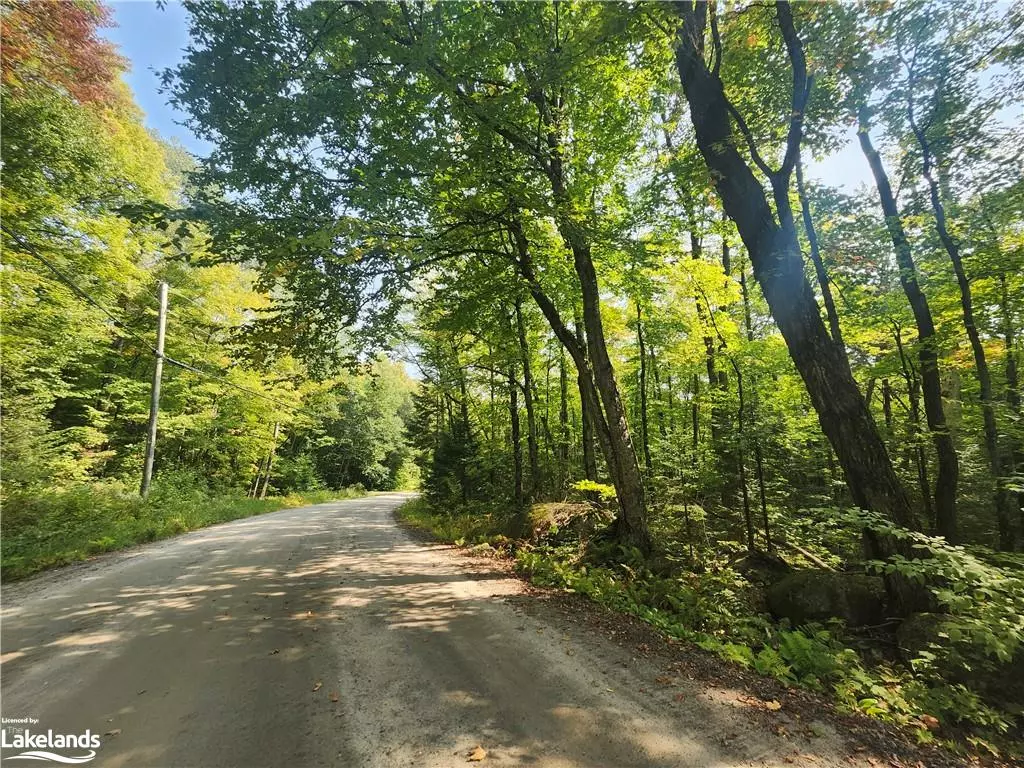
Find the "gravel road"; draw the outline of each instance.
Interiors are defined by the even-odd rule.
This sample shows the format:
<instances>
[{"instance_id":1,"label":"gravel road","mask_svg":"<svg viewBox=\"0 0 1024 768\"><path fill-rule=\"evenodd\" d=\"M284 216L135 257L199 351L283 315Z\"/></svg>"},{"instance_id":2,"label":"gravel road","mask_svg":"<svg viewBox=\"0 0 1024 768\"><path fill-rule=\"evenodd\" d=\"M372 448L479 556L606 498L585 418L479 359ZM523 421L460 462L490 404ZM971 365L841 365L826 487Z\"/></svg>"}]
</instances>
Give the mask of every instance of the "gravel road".
<instances>
[{"instance_id":1,"label":"gravel road","mask_svg":"<svg viewBox=\"0 0 1024 768\"><path fill-rule=\"evenodd\" d=\"M851 765L840 741L823 723L805 744L774 732L724 691L709 691L692 682L659 680L656 665L561 615L496 566L408 536L393 520L393 510L410 496L396 493L288 510L221 525L4 586L2 621L2 710L5 718L34 717L37 731L106 733L90 767L300 768L304 766L459 766L478 745L487 753L480 765L564 768L639 766Z\"/></svg>"}]
</instances>

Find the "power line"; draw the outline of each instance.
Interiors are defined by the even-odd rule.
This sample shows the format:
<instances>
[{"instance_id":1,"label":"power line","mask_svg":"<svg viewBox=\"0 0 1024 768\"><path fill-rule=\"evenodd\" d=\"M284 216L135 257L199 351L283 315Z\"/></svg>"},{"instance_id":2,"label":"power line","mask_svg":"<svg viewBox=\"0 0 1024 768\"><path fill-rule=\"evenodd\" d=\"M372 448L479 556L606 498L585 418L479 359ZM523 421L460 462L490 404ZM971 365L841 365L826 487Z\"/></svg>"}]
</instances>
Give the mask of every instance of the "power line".
<instances>
[{"instance_id":1,"label":"power line","mask_svg":"<svg viewBox=\"0 0 1024 768\"><path fill-rule=\"evenodd\" d=\"M30 255L37 259L49 269L80 298L102 312L117 327L140 342L170 365L192 372L209 379L217 380L228 386L253 396L266 400L296 413L300 413L313 417L319 417L315 413L235 383L221 375L206 371L192 364L171 357L158 351L156 347L114 315L46 258L30 243L3 226L2 230Z\"/></svg>"},{"instance_id":2,"label":"power line","mask_svg":"<svg viewBox=\"0 0 1024 768\"><path fill-rule=\"evenodd\" d=\"M50 270L79 297L98 309L112 321L114 325L143 344L155 353L156 349L149 341L133 330L109 311L98 301L76 284L51 262L42 255L33 245L3 226L3 231L12 238L29 254L45 265Z\"/></svg>"},{"instance_id":3,"label":"power line","mask_svg":"<svg viewBox=\"0 0 1024 768\"><path fill-rule=\"evenodd\" d=\"M262 398L293 411L314 417L319 415L312 412L276 399L270 396L234 383L220 375L206 371L188 363L177 360L164 354L164 360L169 364L211 379L217 380L231 387L256 397Z\"/></svg>"},{"instance_id":4,"label":"power line","mask_svg":"<svg viewBox=\"0 0 1024 768\"><path fill-rule=\"evenodd\" d=\"M204 309L197 298L188 296L180 287L173 284L165 279L164 282L168 282L169 287L169 291L173 294L195 306Z\"/></svg>"}]
</instances>

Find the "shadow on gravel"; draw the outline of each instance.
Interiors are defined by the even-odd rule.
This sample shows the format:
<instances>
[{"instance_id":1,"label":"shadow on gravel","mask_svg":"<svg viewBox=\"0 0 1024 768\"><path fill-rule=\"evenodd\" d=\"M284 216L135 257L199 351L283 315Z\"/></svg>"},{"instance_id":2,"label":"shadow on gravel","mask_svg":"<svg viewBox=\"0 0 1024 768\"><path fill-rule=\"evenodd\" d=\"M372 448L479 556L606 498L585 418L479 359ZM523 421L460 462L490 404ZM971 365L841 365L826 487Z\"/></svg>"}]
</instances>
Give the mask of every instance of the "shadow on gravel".
<instances>
[{"instance_id":1,"label":"shadow on gravel","mask_svg":"<svg viewBox=\"0 0 1024 768\"><path fill-rule=\"evenodd\" d=\"M449 548L413 542L390 521L391 503L350 514L331 506L316 515L256 518L193 536L147 554L137 578L107 576L102 570L68 584L66 600L29 601L5 611L3 629L3 693L35 684L39 668L83 670L80 685L40 700L47 718L63 727L124 732L104 740L103 766L187 766L203 755L202 766L277 766L283 753L291 765L449 765L464 762L466 752L479 742L490 752L487 763L584 768L611 766L732 766L760 758L770 747L758 733L735 734L736 717L731 708L681 687L685 708L653 704L650 696L633 690L615 690L599 668L622 659L597 657L553 627L528 616L508 597L521 591L519 581L441 553Z\"/></svg>"}]
</instances>

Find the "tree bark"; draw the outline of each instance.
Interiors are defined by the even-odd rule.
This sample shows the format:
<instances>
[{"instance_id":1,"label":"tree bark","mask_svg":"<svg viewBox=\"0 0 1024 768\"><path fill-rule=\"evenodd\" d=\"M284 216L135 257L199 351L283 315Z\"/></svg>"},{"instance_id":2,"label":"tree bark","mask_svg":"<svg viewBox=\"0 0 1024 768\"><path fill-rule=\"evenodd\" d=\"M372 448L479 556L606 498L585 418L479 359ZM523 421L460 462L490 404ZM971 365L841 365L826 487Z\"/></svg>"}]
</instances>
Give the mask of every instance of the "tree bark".
<instances>
[{"instance_id":1,"label":"tree bark","mask_svg":"<svg viewBox=\"0 0 1024 768\"><path fill-rule=\"evenodd\" d=\"M926 181L938 235L951 261L958 284L964 327L970 343L975 364L975 371L979 384L985 448L996 487L994 497L999 533L999 548L1011 552L1014 548L1014 528L1011 520L1010 495L1003 472L1004 463L999 450L998 430L994 405L991 375L984 349L974 317L972 290L964 269L959 243L953 238L948 229L945 207L941 198L939 186L932 172L933 158L931 146L924 131L918 125L914 117L913 102L908 103L909 121L922 152L922 174Z\"/></svg>"},{"instance_id":2,"label":"tree bark","mask_svg":"<svg viewBox=\"0 0 1024 768\"><path fill-rule=\"evenodd\" d=\"M265 468L265 472L262 487L259 493L259 499L265 499L267 495L273 462L275 454L280 425L277 421L274 426L271 446L268 453Z\"/></svg>"},{"instance_id":3,"label":"tree bark","mask_svg":"<svg viewBox=\"0 0 1024 768\"><path fill-rule=\"evenodd\" d=\"M929 478L927 457L922 437L920 410L920 383L916 373L907 357L903 346L901 329L896 328L895 338L907 389L909 405L910 430L912 438L911 451L916 469L918 484L926 519L930 526L934 527L935 519L931 497L932 490Z\"/></svg>"},{"instance_id":4,"label":"tree bark","mask_svg":"<svg viewBox=\"0 0 1024 768\"><path fill-rule=\"evenodd\" d=\"M952 543L957 543L956 492L959 472L958 459L943 408L937 346L934 323L927 299L918 282L916 266L889 180L880 156L873 146L869 135L866 110L862 108L858 133L860 145L872 171L889 235L892 242L899 268L899 280L911 307L918 333L918 354L925 412L937 457L937 472L934 497L936 532Z\"/></svg>"},{"instance_id":5,"label":"tree bark","mask_svg":"<svg viewBox=\"0 0 1024 768\"><path fill-rule=\"evenodd\" d=\"M559 435L558 450L559 472L559 491L564 491L568 476L570 445L570 434L568 408L568 380L565 357L565 350L561 348L559 360Z\"/></svg>"},{"instance_id":6,"label":"tree bark","mask_svg":"<svg viewBox=\"0 0 1024 768\"><path fill-rule=\"evenodd\" d=\"M767 508L766 490L763 457L759 427L755 422L759 415L758 392L756 377L753 384L753 424L753 436L756 472L766 549L770 553L774 548L771 536L770 523ZM741 263L740 276L741 297L744 310L744 319L746 335L749 344L755 339L752 323L751 305L745 273L745 268Z\"/></svg>"},{"instance_id":7,"label":"tree bark","mask_svg":"<svg viewBox=\"0 0 1024 768\"><path fill-rule=\"evenodd\" d=\"M1005 368L1005 381L1006 385L1005 400L1014 419L1019 423L1021 418L1021 400L1014 324L1011 315L1009 295L1005 273L1000 273L1000 298L1004 347L1006 359ZM1004 476L1011 477L1015 475L1018 467L1024 464L1024 452L1018 435L1015 433L1010 435L1004 455ZM1021 534L1024 539L1024 492L1016 491L1014 494Z\"/></svg>"},{"instance_id":8,"label":"tree bark","mask_svg":"<svg viewBox=\"0 0 1024 768\"><path fill-rule=\"evenodd\" d=\"M533 392L534 387L527 334L522 309L522 301L517 295L514 306L517 337L519 346L520 360L523 372L524 402L527 419L527 444L530 482L528 487L527 496L532 499L537 491L540 476L539 463L538 438Z\"/></svg>"},{"instance_id":9,"label":"tree bark","mask_svg":"<svg viewBox=\"0 0 1024 768\"><path fill-rule=\"evenodd\" d=\"M835 449L855 505L882 513L903 526L912 523L911 504L894 471L888 453L845 359L827 332L811 287L806 279L792 215L781 194L776 195L780 222L776 222L762 187L736 147L728 103L720 77L709 69L703 58L707 5L683 3L676 6L684 21L675 47L676 65L689 106L699 148L714 180L725 209L734 223L749 253L754 273L809 394L823 431ZM785 192L789 181L778 186Z\"/></svg>"},{"instance_id":10,"label":"tree bark","mask_svg":"<svg viewBox=\"0 0 1024 768\"><path fill-rule=\"evenodd\" d=\"M813 220L803 178L802 162L798 155L795 167L795 172L798 195L800 203L803 223L809 246L810 255L825 308L831 334L833 340L846 356L845 345L843 340L836 307L830 286L830 282L820 252L820 247L816 230Z\"/></svg>"},{"instance_id":11,"label":"tree bark","mask_svg":"<svg viewBox=\"0 0 1024 768\"><path fill-rule=\"evenodd\" d=\"M550 186L554 207L554 222L563 242L570 252L582 299L582 315L589 368L605 429L603 438L607 442L606 460L616 491L620 514L616 521L616 536L623 544L634 547L646 555L652 550L648 527L644 485L621 397L608 351L600 310L600 294L589 235L579 218L569 194L563 162L565 156L558 111L562 103L562 96L557 97L554 112L542 84L533 80L529 72L525 74L529 83L527 95L536 108L538 117L544 127L543 139L546 151L540 161Z\"/></svg>"},{"instance_id":12,"label":"tree bark","mask_svg":"<svg viewBox=\"0 0 1024 768\"><path fill-rule=\"evenodd\" d=\"M581 401L581 433L583 466L585 479L596 482L598 478L597 462L594 448L597 425L596 419L592 404L595 400L588 396L587 388L582 377L589 374L582 371L577 367L578 374L577 380ZM585 360L586 358L586 348L585 333L580 316L575 316L574 321L575 337Z\"/></svg>"},{"instance_id":13,"label":"tree bark","mask_svg":"<svg viewBox=\"0 0 1024 768\"><path fill-rule=\"evenodd\" d=\"M511 443L513 459L513 503L517 510L524 506L523 467L521 440L521 430L519 416L518 391L519 387L514 367L510 367L507 374L509 389L509 411L511 431Z\"/></svg>"},{"instance_id":14,"label":"tree bark","mask_svg":"<svg viewBox=\"0 0 1024 768\"><path fill-rule=\"evenodd\" d=\"M621 542L646 554L652 549L647 522L642 479L626 421L625 414L605 342L600 313L598 282L588 246L582 239L574 245L570 244L583 296L583 323L586 340L586 350L563 322L554 304L544 291L533 269L529 246L520 222L515 219L508 225L516 247L515 261L534 298L555 334L577 365L581 394L592 417L599 442L615 487L620 513L616 520L616 535ZM562 222L574 238L577 234L570 223Z\"/></svg>"},{"instance_id":15,"label":"tree bark","mask_svg":"<svg viewBox=\"0 0 1024 768\"><path fill-rule=\"evenodd\" d=\"M610 453L609 468L612 474L621 514L618 519L618 538L625 544L632 546L646 554L652 549L647 523L644 487L625 412L606 345L600 310L600 297L597 276L592 259L590 246L580 235L575 226L563 220L583 298L583 319L593 379L607 423Z\"/></svg>"},{"instance_id":16,"label":"tree bark","mask_svg":"<svg viewBox=\"0 0 1024 768\"><path fill-rule=\"evenodd\" d=\"M640 418L642 446L646 470L649 474L652 470L652 461L649 440L648 400L647 395L647 354L643 331L642 309L638 300L636 306L637 332L637 340L640 366L639 373Z\"/></svg>"}]
</instances>

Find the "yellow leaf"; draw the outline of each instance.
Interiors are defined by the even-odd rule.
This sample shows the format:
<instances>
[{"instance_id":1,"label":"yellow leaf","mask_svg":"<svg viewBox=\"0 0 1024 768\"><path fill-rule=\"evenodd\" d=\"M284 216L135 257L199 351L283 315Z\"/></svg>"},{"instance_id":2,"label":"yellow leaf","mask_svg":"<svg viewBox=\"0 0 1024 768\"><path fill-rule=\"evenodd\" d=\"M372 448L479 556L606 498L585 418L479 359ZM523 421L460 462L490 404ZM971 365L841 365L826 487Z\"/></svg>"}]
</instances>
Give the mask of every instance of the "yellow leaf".
<instances>
[{"instance_id":1,"label":"yellow leaf","mask_svg":"<svg viewBox=\"0 0 1024 768\"><path fill-rule=\"evenodd\" d=\"M313 692L317 692L322 686L322 681L317 681L314 685L312 689Z\"/></svg>"},{"instance_id":2,"label":"yellow leaf","mask_svg":"<svg viewBox=\"0 0 1024 768\"><path fill-rule=\"evenodd\" d=\"M479 744L468 754L468 761L477 762L484 760L487 755L487 751L483 749Z\"/></svg>"}]
</instances>

